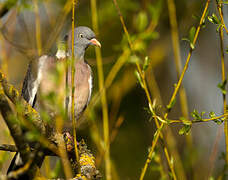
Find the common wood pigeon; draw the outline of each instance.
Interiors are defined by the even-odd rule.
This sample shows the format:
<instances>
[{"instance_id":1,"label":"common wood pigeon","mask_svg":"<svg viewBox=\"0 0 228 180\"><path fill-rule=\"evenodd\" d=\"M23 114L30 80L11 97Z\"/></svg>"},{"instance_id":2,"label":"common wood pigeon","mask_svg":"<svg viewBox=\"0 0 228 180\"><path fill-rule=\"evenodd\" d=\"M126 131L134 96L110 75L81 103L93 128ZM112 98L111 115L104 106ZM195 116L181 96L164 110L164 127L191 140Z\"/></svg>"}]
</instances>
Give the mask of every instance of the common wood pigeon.
<instances>
[{"instance_id":1,"label":"common wood pigeon","mask_svg":"<svg viewBox=\"0 0 228 180\"><path fill-rule=\"evenodd\" d=\"M53 83L53 79L50 79L51 75L53 77L52 73L56 72L57 64L64 62L66 58L70 59L72 55L71 46L71 36L72 32L70 31L64 38L67 44L67 51L59 50L56 54L56 58L46 55L44 55L35 60L32 60L29 64L28 69L23 83L22 92L22 96L32 107L36 107L37 101L38 91L40 88L41 94L47 94L52 91L56 91L58 95L62 93L66 83L66 78L62 77L61 82L58 82L59 86L55 87L56 83ZM90 67L85 60L84 57L86 49L91 45L101 47L101 45L95 37L95 33L89 28L84 26L80 26L74 29L74 47L75 69L75 82L74 80L75 92L74 96L75 98L75 119L77 120L85 109L88 104L89 103L92 91L92 72ZM16 153L8 169L7 173L15 170L23 166L25 162L22 161L18 153ZM72 86L71 81L71 72L69 68L68 73L68 78L69 88L73 87ZM67 103L65 103L69 106L69 110L71 106L71 95L69 92L69 98ZM22 176L21 179L25 179Z\"/></svg>"}]
</instances>

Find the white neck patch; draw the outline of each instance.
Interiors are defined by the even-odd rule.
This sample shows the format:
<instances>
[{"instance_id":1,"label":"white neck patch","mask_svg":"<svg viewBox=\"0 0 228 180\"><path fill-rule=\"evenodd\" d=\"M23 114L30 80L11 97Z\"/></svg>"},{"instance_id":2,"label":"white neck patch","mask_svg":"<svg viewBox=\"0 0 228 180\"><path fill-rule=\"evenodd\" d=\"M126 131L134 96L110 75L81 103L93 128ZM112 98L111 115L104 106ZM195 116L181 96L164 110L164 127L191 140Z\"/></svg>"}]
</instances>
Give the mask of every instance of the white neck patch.
<instances>
[{"instance_id":1,"label":"white neck patch","mask_svg":"<svg viewBox=\"0 0 228 180\"><path fill-rule=\"evenodd\" d=\"M67 54L66 54L65 50L61 50L59 49L56 54L56 56L58 59L62 59L66 58Z\"/></svg>"}]
</instances>

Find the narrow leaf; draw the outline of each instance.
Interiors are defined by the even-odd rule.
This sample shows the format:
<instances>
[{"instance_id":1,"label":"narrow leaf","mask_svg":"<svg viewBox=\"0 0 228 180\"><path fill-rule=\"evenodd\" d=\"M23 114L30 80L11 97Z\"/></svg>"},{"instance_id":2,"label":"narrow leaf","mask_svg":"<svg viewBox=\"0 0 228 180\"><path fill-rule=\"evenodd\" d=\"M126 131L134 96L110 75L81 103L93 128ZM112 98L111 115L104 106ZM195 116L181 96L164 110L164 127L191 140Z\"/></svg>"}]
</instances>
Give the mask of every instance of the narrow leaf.
<instances>
[{"instance_id":1,"label":"narrow leaf","mask_svg":"<svg viewBox=\"0 0 228 180\"><path fill-rule=\"evenodd\" d=\"M166 106L168 111L170 111L175 104L176 102L176 97L171 103Z\"/></svg>"},{"instance_id":2,"label":"narrow leaf","mask_svg":"<svg viewBox=\"0 0 228 180\"><path fill-rule=\"evenodd\" d=\"M225 95L226 93L226 89L225 88L227 83L227 79L226 78L223 82L218 84L217 87L223 92L221 93Z\"/></svg>"},{"instance_id":3,"label":"narrow leaf","mask_svg":"<svg viewBox=\"0 0 228 180\"><path fill-rule=\"evenodd\" d=\"M189 132L191 128L191 125L185 125L179 130L179 134L182 135L186 134L186 136Z\"/></svg>"},{"instance_id":4,"label":"narrow leaf","mask_svg":"<svg viewBox=\"0 0 228 180\"><path fill-rule=\"evenodd\" d=\"M216 24L220 24L220 22L217 16L213 13L212 16L208 16L208 19L211 23Z\"/></svg>"},{"instance_id":5,"label":"narrow leaf","mask_svg":"<svg viewBox=\"0 0 228 180\"><path fill-rule=\"evenodd\" d=\"M141 77L138 71L135 71L134 73L142 88L144 88Z\"/></svg>"},{"instance_id":6,"label":"narrow leaf","mask_svg":"<svg viewBox=\"0 0 228 180\"><path fill-rule=\"evenodd\" d=\"M147 55L145 58L145 60L143 66L143 71L146 71L149 66L150 61L150 57L149 59Z\"/></svg>"},{"instance_id":7,"label":"narrow leaf","mask_svg":"<svg viewBox=\"0 0 228 180\"><path fill-rule=\"evenodd\" d=\"M190 43L193 43L194 37L196 32L196 28L194 26L190 29L189 33L189 37Z\"/></svg>"}]
</instances>

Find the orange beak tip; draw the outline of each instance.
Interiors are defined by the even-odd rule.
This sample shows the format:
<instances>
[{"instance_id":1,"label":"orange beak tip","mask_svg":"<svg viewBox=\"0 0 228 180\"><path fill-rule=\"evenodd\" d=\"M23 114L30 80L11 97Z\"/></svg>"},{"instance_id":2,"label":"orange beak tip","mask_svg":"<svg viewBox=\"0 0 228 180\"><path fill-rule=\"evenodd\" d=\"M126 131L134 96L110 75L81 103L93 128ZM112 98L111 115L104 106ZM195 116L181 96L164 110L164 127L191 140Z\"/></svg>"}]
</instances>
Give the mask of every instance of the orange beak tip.
<instances>
[{"instance_id":1,"label":"orange beak tip","mask_svg":"<svg viewBox=\"0 0 228 180\"><path fill-rule=\"evenodd\" d=\"M101 43L96 39L94 38L90 40L91 43L96 46L101 48Z\"/></svg>"}]
</instances>

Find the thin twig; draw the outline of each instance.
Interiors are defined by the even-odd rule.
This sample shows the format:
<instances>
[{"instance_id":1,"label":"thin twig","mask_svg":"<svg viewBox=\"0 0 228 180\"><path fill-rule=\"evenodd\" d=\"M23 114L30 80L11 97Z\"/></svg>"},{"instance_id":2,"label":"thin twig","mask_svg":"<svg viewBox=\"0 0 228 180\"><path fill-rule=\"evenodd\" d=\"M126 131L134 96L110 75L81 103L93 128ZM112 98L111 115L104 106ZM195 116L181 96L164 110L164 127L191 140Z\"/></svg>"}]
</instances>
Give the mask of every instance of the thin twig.
<instances>
[{"instance_id":1,"label":"thin twig","mask_svg":"<svg viewBox=\"0 0 228 180\"><path fill-rule=\"evenodd\" d=\"M25 164L24 166L14 171L10 172L7 176L9 179L13 178L17 179L19 176L24 174L28 171L31 166L32 162L34 158L30 158ZM35 176L35 175L36 174L32 175Z\"/></svg>"},{"instance_id":2,"label":"thin twig","mask_svg":"<svg viewBox=\"0 0 228 180\"><path fill-rule=\"evenodd\" d=\"M189 53L183 70L180 76L179 80L173 93L169 103L168 106L172 106L171 105L173 102L177 94L180 87L185 73L188 67L189 62L193 51L193 49L191 48ZM210 0L207 0L202 16L200 20L200 22L195 34L193 42L193 45L195 45L197 39L201 28L201 26L205 18L208 7ZM148 166L147 163L146 163L143 170L141 174L141 178L140 178L141 180L144 178L145 172L144 174L144 169L147 169ZM149 155L153 155L151 151L155 150L152 148L151 149L148 156L149 158ZM164 119L166 119L168 115L168 111L164 116ZM157 131L157 134L160 135L161 131ZM163 123L161 125L163 128ZM155 143L154 141L153 144Z\"/></svg>"},{"instance_id":3,"label":"thin twig","mask_svg":"<svg viewBox=\"0 0 228 180\"><path fill-rule=\"evenodd\" d=\"M63 166L64 172L66 176L67 179L69 179L73 177L71 167L69 161L68 156L66 152L66 148L63 137L62 138L62 134L58 134L57 136L56 134L56 138L58 145L59 153Z\"/></svg>"},{"instance_id":4,"label":"thin twig","mask_svg":"<svg viewBox=\"0 0 228 180\"><path fill-rule=\"evenodd\" d=\"M223 114L221 115L216 117L204 119L201 119L197 120L198 119L190 120L165 120L160 117L157 118L164 123L169 123L167 124L172 123L177 123L190 124L204 122L208 122L220 119L226 117L228 114ZM223 119L224 121L226 120L224 119Z\"/></svg>"},{"instance_id":5,"label":"thin twig","mask_svg":"<svg viewBox=\"0 0 228 180\"><path fill-rule=\"evenodd\" d=\"M95 50L96 54L97 64L98 73L99 89L101 96L102 109L103 119L103 129L104 139L104 143L105 155L104 153L105 159L105 164L106 180L110 180L112 179L111 170L110 151L109 129L109 125L108 108L106 96L106 91L104 85L104 79L103 68L102 57L100 48L95 47L97 48ZM91 9L92 19L93 28L96 34L99 34L98 23L97 9L96 4L96 0L92 0L90 1L91 5Z\"/></svg>"},{"instance_id":6,"label":"thin twig","mask_svg":"<svg viewBox=\"0 0 228 180\"><path fill-rule=\"evenodd\" d=\"M72 45L72 51L71 74L71 78L72 78L71 82L72 87L71 98L72 103L71 104L71 114L73 125L73 131L75 151L76 158L77 162L79 161L79 157L77 145L76 126L77 127L76 123L75 110L76 106L75 101L76 101L74 96L75 88L75 65L74 48L75 44L74 43L74 34L75 18L74 19L75 13L75 7L76 1L74 0L72 0L72 36L71 43L72 41L71 47Z\"/></svg>"},{"instance_id":7,"label":"thin twig","mask_svg":"<svg viewBox=\"0 0 228 180\"><path fill-rule=\"evenodd\" d=\"M1 145L0 146L0 150L3 151L16 152L18 152L18 150L16 146L15 145L3 144Z\"/></svg>"},{"instance_id":8,"label":"thin twig","mask_svg":"<svg viewBox=\"0 0 228 180\"><path fill-rule=\"evenodd\" d=\"M136 65L139 73L142 79L143 83L144 90L146 94L149 104L150 109L153 114L155 114L153 110L152 109L152 101L150 95L145 78L145 74L142 70L139 64L139 62L136 62ZM113 0L115 6L118 12L121 23L128 40L129 46L132 52L134 52L132 43L130 37L130 36L127 29L121 12L117 2L116 0ZM164 145L164 152L166 152L168 153L165 153L166 157L167 160L169 165L172 164L169 161L170 159L167 148ZM169 166L172 174L175 180L176 177L173 166ZM160 127L160 126L157 119L155 117L155 123L158 130ZM143 179L145 174L143 174L143 170L140 177L140 179ZM163 139L162 133L161 135L159 132L159 136ZM155 28L155 26L150 26L150 28ZM150 160L149 154L150 155L152 156L152 153L149 153L148 157L149 157ZM146 169L145 170L147 169L147 165L145 164ZM163 123L160 125L163 126ZM153 149L152 147L151 150Z\"/></svg>"},{"instance_id":9,"label":"thin twig","mask_svg":"<svg viewBox=\"0 0 228 180\"><path fill-rule=\"evenodd\" d=\"M168 104L168 106L172 106L171 105L175 99L177 94L179 90L184 77L185 73L186 72L188 68L189 62L191 58L193 50L191 47L190 50L186 60L186 63L185 64L182 72L176 86L175 87L174 91L170 100ZM197 39L203 23L206 16L207 11L210 0L207 0L203 13L200 20L199 26L197 28L196 32L194 36L193 42L193 46L195 46ZM164 115L165 119L166 119L168 115L168 112Z\"/></svg>"},{"instance_id":10,"label":"thin twig","mask_svg":"<svg viewBox=\"0 0 228 180\"><path fill-rule=\"evenodd\" d=\"M224 62L224 58L225 57L224 50L224 37L223 28L221 28L219 29L220 45L221 61L222 77L222 79L223 83L226 79L225 60ZM226 150L226 163L228 163L228 121L226 121L224 123L225 144ZM217 4L217 7L220 15L221 20L224 26L225 27L223 19L223 17L222 4ZM227 106L226 102L227 104L226 98L226 94L223 93L223 110L225 115L227 111ZM226 120L227 118L227 116L225 116L224 119ZM217 3L217 1L215 2Z\"/></svg>"},{"instance_id":11,"label":"thin twig","mask_svg":"<svg viewBox=\"0 0 228 180\"><path fill-rule=\"evenodd\" d=\"M171 32L173 48L174 56L174 61L176 66L177 76L177 80L178 78L179 80L182 69L181 56L179 41L179 36L177 20L176 13L176 9L175 5L174 0L167 0L168 7L169 11L169 16L171 28ZM181 85L179 95L180 103L182 114L185 119L188 119L189 110L188 109L188 102L185 89L183 85ZM192 146L192 137L190 132L186 137L188 148L191 148ZM180 178L182 179L186 179L184 172L185 171L178 171L181 176Z\"/></svg>"},{"instance_id":12,"label":"thin twig","mask_svg":"<svg viewBox=\"0 0 228 180\"><path fill-rule=\"evenodd\" d=\"M219 12L219 14L221 21L223 27L226 32L226 34L228 34L228 30L224 22L223 12L222 8L223 4L222 3L218 3L218 1L216 1L217 5L217 8Z\"/></svg>"},{"instance_id":13,"label":"thin twig","mask_svg":"<svg viewBox=\"0 0 228 180\"><path fill-rule=\"evenodd\" d=\"M156 146L158 140L162 129L163 129L164 125L164 123L162 123L155 133L154 136L152 143L152 145L149 152L146 162L143 168L139 179L142 180L143 180L147 169L151 161L155 146Z\"/></svg>"}]
</instances>

